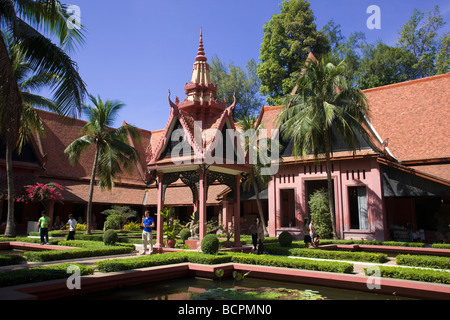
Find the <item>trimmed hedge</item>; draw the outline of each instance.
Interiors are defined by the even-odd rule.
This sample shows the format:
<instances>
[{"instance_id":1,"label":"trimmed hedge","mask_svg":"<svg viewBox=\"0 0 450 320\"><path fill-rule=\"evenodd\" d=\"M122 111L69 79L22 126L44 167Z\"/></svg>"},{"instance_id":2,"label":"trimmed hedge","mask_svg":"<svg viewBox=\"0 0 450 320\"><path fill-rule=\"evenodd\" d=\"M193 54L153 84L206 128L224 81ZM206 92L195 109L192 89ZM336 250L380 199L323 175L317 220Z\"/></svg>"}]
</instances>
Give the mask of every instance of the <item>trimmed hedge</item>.
<instances>
[{"instance_id":1,"label":"trimmed hedge","mask_svg":"<svg viewBox=\"0 0 450 320\"><path fill-rule=\"evenodd\" d=\"M132 253L135 249L133 244L124 244L113 246L107 246L100 242L84 241L70 241L62 240L57 244L64 246L79 247L79 249L58 250L46 251L29 251L24 253L24 256L27 261L38 262L43 262L91 257L124 254Z\"/></svg>"},{"instance_id":2,"label":"trimmed hedge","mask_svg":"<svg viewBox=\"0 0 450 320\"><path fill-rule=\"evenodd\" d=\"M263 255L234 254L231 262L238 263L259 265L275 267L290 268L309 270L317 271L341 273L353 273L353 264L342 262L324 261L320 261L297 258L292 258Z\"/></svg>"},{"instance_id":3,"label":"trimmed hedge","mask_svg":"<svg viewBox=\"0 0 450 320\"><path fill-rule=\"evenodd\" d=\"M443 271L427 270L414 268L402 267L394 267L380 266L379 269L381 277L401 279L408 280L428 282L438 283L445 284L450 284L450 272ZM366 275L371 276L374 274L369 272L368 273L367 269L364 269Z\"/></svg>"},{"instance_id":4,"label":"trimmed hedge","mask_svg":"<svg viewBox=\"0 0 450 320\"><path fill-rule=\"evenodd\" d=\"M270 254L288 256L294 256L303 257L324 259L339 260L343 260L358 261L367 262L384 263L388 261L388 257L387 254L378 253L358 252L341 251L331 250L322 250L298 248L287 248L272 244L265 246L265 251Z\"/></svg>"},{"instance_id":5,"label":"trimmed hedge","mask_svg":"<svg viewBox=\"0 0 450 320\"><path fill-rule=\"evenodd\" d=\"M25 261L25 259L24 257L20 255L16 255L12 254L13 255L0 255L0 266L4 266L20 264Z\"/></svg>"},{"instance_id":6,"label":"trimmed hedge","mask_svg":"<svg viewBox=\"0 0 450 320\"><path fill-rule=\"evenodd\" d=\"M413 242L407 242L391 241L387 241L365 240L337 240L325 239L321 239L320 242L321 245L334 244L348 245L352 244L373 245L393 246L410 247L425 247L425 243Z\"/></svg>"},{"instance_id":7,"label":"trimmed hedge","mask_svg":"<svg viewBox=\"0 0 450 320\"><path fill-rule=\"evenodd\" d=\"M67 273L67 268L70 266L79 266L82 276L88 275L92 275L94 272L94 268L83 265L77 264L70 264L68 263L59 265L26 269L11 270L0 273L0 287L14 286L22 284L38 282L51 280L68 278L71 275Z\"/></svg>"},{"instance_id":8,"label":"trimmed hedge","mask_svg":"<svg viewBox=\"0 0 450 320\"><path fill-rule=\"evenodd\" d=\"M436 243L434 244L432 244L432 248L445 249L450 249L450 244Z\"/></svg>"},{"instance_id":9,"label":"trimmed hedge","mask_svg":"<svg viewBox=\"0 0 450 320\"><path fill-rule=\"evenodd\" d=\"M450 269L450 257L426 256L428 255L397 255L396 260L397 265L403 265L419 267L433 268L442 269Z\"/></svg>"},{"instance_id":10,"label":"trimmed hedge","mask_svg":"<svg viewBox=\"0 0 450 320\"><path fill-rule=\"evenodd\" d=\"M189 262L203 264L219 264L231 262L237 263L269 266L278 267L303 269L320 271L344 273L353 273L353 264L338 262L316 261L303 259L282 257L275 257L263 255L253 255L237 253L220 253L217 255L210 255L202 253L192 252L175 252L173 253L167 253L159 255L154 255L125 259L104 260L96 262L97 269L102 272L114 272L126 270L143 268L155 266Z\"/></svg>"}]
</instances>

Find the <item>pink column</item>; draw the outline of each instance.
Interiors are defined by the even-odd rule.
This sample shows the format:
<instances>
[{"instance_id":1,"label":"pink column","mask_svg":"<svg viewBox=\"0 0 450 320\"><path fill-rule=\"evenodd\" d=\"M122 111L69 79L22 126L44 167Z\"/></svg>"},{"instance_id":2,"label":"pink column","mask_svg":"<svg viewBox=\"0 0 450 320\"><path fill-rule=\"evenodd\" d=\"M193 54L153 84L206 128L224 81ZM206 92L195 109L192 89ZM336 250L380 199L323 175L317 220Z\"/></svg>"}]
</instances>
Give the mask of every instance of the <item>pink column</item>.
<instances>
[{"instance_id":1,"label":"pink column","mask_svg":"<svg viewBox=\"0 0 450 320\"><path fill-rule=\"evenodd\" d=\"M240 192L241 176L237 174L236 179L236 188L235 192L234 211L234 226L235 230L234 241L234 246L237 247L241 247L242 245L240 241Z\"/></svg>"},{"instance_id":2,"label":"pink column","mask_svg":"<svg viewBox=\"0 0 450 320\"><path fill-rule=\"evenodd\" d=\"M164 222L162 217L160 213L163 209L164 205L164 203L162 199L162 192L163 186L162 182L164 174L162 173L158 173L158 192L157 213L157 231L155 247L160 248L164 246L163 243L163 224Z\"/></svg>"},{"instance_id":3,"label":"pink column","mask_svg":"<svg viewBox=\"0 0 450 320\"><path fill-rule=\"evenodd\" d=\"M206 222L207 224L206 218L207 220L206 211L206 202L207 198L206 189L207 191L206 184L206 178L207 172L203 173L203 171L199 169L199 201L198 205L199 215L199 242L200 244L202 240L206 234Z\"/></svg>"}]
</instances>

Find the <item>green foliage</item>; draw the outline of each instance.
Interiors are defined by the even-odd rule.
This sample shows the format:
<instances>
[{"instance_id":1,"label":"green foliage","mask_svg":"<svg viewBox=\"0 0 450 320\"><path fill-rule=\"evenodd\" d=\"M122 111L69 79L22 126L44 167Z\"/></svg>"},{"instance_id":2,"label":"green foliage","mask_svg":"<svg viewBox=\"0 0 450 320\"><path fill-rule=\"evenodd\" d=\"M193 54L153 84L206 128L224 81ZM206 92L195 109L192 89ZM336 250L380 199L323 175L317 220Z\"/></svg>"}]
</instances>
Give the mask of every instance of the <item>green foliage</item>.
<instances>
[{"instance_id":1,"label":"green foliage","mask_svg":"<svg viewBox=\"0 0 450 320\"><path fill-rule=\"evenodd\" d=\"M290 247L292 244L293 239L292 235L288 232L287 231L283 231L279 236L279 242L282 247Z\"/></svg>"},{"instance_id":2,"label":"green foliage","mask_svg":"<svg viewBox=\"0 0 450 320\"><path fill-rule=\"evenodd\" d=\"M261 63L258 65L257 74L261 81L261 91L262 95L267 95L267 101L269 105L281 105L283 102L283 97L291 93L296 83L300 76L302 68L306 60L309 53L313 52L317 57L328 52L329 48L327 37L321 32L316 30L315 20L309 2L302 0L285 0L279 5L280 9L280 14L274 14L269 22L266 22L263 28L264 34L260 52L260 58Z\"/></svg>"},{"instance_id":3,"label":"green foliage","mask_svg":"<svg viewBox=\"0 0 450 320\"><path fill-rule=\"evenodd\" d=\"M20 264L25 261L24 257L20 255L10 254L12 255L0 255L0 266L3 266Z\"/></svg>"},{"instance_id":4,"label":"green foliage","mask_svg":"<svg viewBox=\"0 0 450 320\"><path fill-rule=\"evenodd\" d=\"M183 241L188 240L188 239L191 235L191 233L189 229L188 228L184 228L180 231L179 235L180 237Z\"/></svg>"},{"instance_id":5,"label":"green foliage","mask_svg":"<svg viewBox=\"0 0 450 320\"><path fill-rule=\"evenodd\" d=\"M163 232L167 239L168 240L176 240L176 236L178 235L182 228L181 224L179 219L175 219L174 217L174 213L175 211L173 207L165 207L160 213L164 221L163 228Z\"/></svg>"},{"instance_id":6,"label":"green foliage","mask_svg":"<svg viewBox=\"0 0 450 320\"><path fill-rule=\"evenodd\" d=\"M450 249L450 244L434 243L436 244L432 244L432 248L448 249Z\"/></svg>"},{"instance_id":7,"label":"green foliage","mask_svg":"<svg viewBox=\"0 0 450 320\"><path fill-rule=\"evenodd\" d=\"M68 263L58 265L25 269L10 270L0 273L0 287L4 287L30 283L46 281L58 279L63 279L68 277L67 269L72 266L77 266L80 270L82 276L91 275L94 273L94 269L95 268L79 264Z\"/></svg>"},{"instance_id":8,"label":"green foliage","mask_svg":"<svg viewBox=\"0 0 450 320\"><path fill-rule=\"evenodd\" d=\"M218 86L216 97L218 101L226 100L228 106L234 102L234 97L236 97L236 106L234 112L234 118L238 119L244 115L258 112L264 103L263 98L259 96L260 85L260 81L256 74L256 64L253 59L247 62L246 70L236 66L232 63L225 65L217 56L213 56L210 62L210 67L211 81Z\"/></svg>"},{"instance_id":9,"label":"green foliage","mask_svg":"<svg viewBox=\"0 0 450 320\"><path fill-rule=\"evenodd\" d=\"M121 229L126 223L130 218L135 218L138 213L127 206L112 206L112 208L103 211L102 214L107 216L105 223L105 229Z\"/></svg>"},{"instance_id":10,"label":"green foliage","mask_svg":"<svg viewBox=\"0 0 450 320\"><path fill-rule=\"evenodd\" d=\"M333 233L332 228L332 224L330 214L328 194L327 190L324 188L316 191L311 195L308 203L310 208L311 214L311 218L314 220L315 232L320 235L321 238L332 238Z\"/></svg>"},{"instance_id":11,"label":"green foliage","mask_svg":"<svg viewBox=\"0 0 450 320\"><path fill-rule=\"evenodd\" d=\"M110 230L106 230L103 236L103 241L105 245L113 245L117 242L118 238L118 234L112 229L108 229Z\"/></svg>"},{"instance_id":12,"label":"green foliage","mask_svg":"<svg viewBox=\"0 0 450 320\"><path fill-rule=\"evenodd\" d=\"M398 267L394 267L380 266L379 269L381 277L401 279L408 280L429 282L445 284L450 284L450 272L445 271L441 271L418 269L412 268ZM368 269L364 269L365 274L369 276L373 274ZM374 270L371 271L374 272Z\"/></svg>"},{"instance_id":13,"label":"green foliage","mask_svg":"<svg viewBox=\"0 0 450 320\"><path fill-rule=\"evenodd\" d=\"M430 268L445 269L450 270L450 257L442 257L422 255L397 255L396 260L397 265L405 265L410 266Z\"/></svg>"},{"instance_id":14,"label":"green foliage","mask_svg":"<svg viewBox=\"0 0 450 320\"><path fill-rule=\"evenodd\" d=\"M27 261L34 262L43 262L85 258L90 257L106 256L113 255L132 253L135 249L133 245L125 245L125 244L114 246L109 245L107 246L101 242L93 241L80 241L60 241L61 245L67 246L78 247L77 249L58 250L42 251L28 251L24 253L24 256Z\"/></svg>"},{"instance_id":15,"label":"green foliage","mask_svg":"<svg viewBox=\"0 0 450 320\"><path fill-rule=\"evenodd\" d=\"M315 291L279 288L266 288L266 287L254 289L223 288L220 287L216 288L209 288L203 293L192 295L192 300L323 300L324 298Z\"/></svg>"},{"instance_id":16,"label":"green foliage","mask_svg":"<svg viewBox=\"0 0 450 320\"><path fill-rule=\"evenodd\" d=\"M302 248L301 247L287 248L273 244L265 246L265 250L270 254L277 255L292 256L314 258L324 259L339 260L358 261L380 263L384 263L388 261L387 255L380 253L358 252L341 251L331 250L314 250Z\"/></svg>"},{"instance_id":17,"label":"green foliage","mask_svg":"<svg viewBox=\"0 0 450 320\"><path fill-rule=\"evenodd\" d=\"M133 221L128 223L123 226L123 230L128 231L140 231L140 228L141 224Z\"/></svg>"},{"instance_id":18,"label":"green foliage","mask_svg":"<svg viewBox=\"0 0 450 320\"><path fill-rule=\"evenodd\" d=\"M203 253L208 254L214 255L218 253L219 245L219 241L216 235L210 234L208 234L202 239L201 244L201 249Z\"/></svg>"}]
</instances>

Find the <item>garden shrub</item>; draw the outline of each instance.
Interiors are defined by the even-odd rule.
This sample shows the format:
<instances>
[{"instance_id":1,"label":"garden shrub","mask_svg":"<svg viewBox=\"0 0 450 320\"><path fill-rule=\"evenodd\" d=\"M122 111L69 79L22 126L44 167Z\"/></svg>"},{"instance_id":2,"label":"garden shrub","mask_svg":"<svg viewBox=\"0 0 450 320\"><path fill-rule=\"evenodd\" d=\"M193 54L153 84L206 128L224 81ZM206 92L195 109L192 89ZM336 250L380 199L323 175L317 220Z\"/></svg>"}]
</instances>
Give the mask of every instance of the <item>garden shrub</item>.
<instances>
[{"instance_id":1,"label":"garden shrub","mask_svg":"<svg viewBox=\"0 0 450 320\"><path fill-rule=\"evenodd\" d=\"M77 264L67 264L58 265L25 269L10 270L0 273L0 287L3 287L17 285L44 281L67 278L68 276L67 270L69 266L79 266L82 276L88 275L92 275L94 272L94 268L88 266Z\"/></svg>"},{"instance_id":2,"label":"garden shrub","mask_svg":"<svg viewBox=\"0 0 450 320\"><path fill-rule=\"evenodd\" d=\"M201 249L203 253L214 255L218 253L219 247L219 242L218 237L212 234L208 234L202 239L201 244Z\"/></svg>"},{"instance_id":3,"label":"garden shrub","mask_svg":"<svg viewBox=\"0 0 450 320\"><path fill-rule=\"evenodd\" d=\"M319 234L322 239L332 238L333 235L332 230L332 225L329 206L328 194L327 189L323 188L316 191L310 196L309 204L311 213L311 217L314 221L315 233Z\"/></svg>"},{"instance_id":4,"label":"garden shrub","mask_svg":"<svg viewBox=\"0 0 450 320\"><path fill-rule=\"evenodd\" d=\"M19 255L0 255L0 266L3 266L20 264L25 261L25 258L23 256Z\"/></svg>"},{"instance_id":5,"label":"garden shrub","mask_svg":"<svg viewBox=\"0 0 450 320\"><path fill-rule=\"evenodd\" d=\"M360 261L367 262L384 263L388 261L387 254L378 253L360 252L339 251L333 250L315 250L300 248L287 248L272 244L265 246L265 251L271 254L278 255L303 257L324 259L341 260Z\"/></svg>"},{"instance_id":6,"label":"garden shrub","mask_svg":"<svg viewBox=\"0 0 450 320\"><path fill-rule=\"evenodd\" d=\"M279 236L278 241L279 239L279 242L282 247L291 247L293 239L292 235L288 232L287 231L283 231Z\"/></svg>"},{"instance_id":7,"label":"garden shrub","mask_svg":"<svg viewBox=\"0 0 450 320\"><path fill-rule=\"evenodd\" d=\"M282 257L266 255L233 254L232 255L232 262L237 263L259 265L275 267L290 268L318 271L342 273L353 273L353 264L344 262L324 261L319 261L306 259Z\"/></svg>"},{"instance_id":8,"label":"garden shrub","mask_svg":"<svg viewBox=\"0 0 450 320\"><path fill-rule=\"evenodd\" d=\"M428 255L397 255L396 260L397 265L404 265L418 267L432 268L443 269L450 269L450 257L426 256Z\"/></svg>"},{"instance_id":9,"label":"garden shrub","mask_svg":"<svg viewBox=\"0 0 450 320\"><path fill-rule=\"evenodd\" d=\"M183 228L179 233L180 238L184 241L187 240L188 240L189 237L191 237L191 233L189 229L187 228Z\"/></svg>"},{"instance_id":10,"label":"garden shrub","mask_svg":"<svg viewBox=\"0 0 450 320\"><path fill-rule=\"evenodd\" d=\"M107 230L106 230L103 236L103 241L105 245L113 245L117 242L118 238L118 236L115 230L109 229Z\"/></svg>"},{"instance_id":11,"label":"garden shrub","mask_svg":"<svg viewBox=\"0 0 450 320\"><path fill-rule=\"evenodd\" d=\"M379 269L380 275L381 277L402 279L407 280L420 281L437 283L446 284L450 284L450 272L442 271L428 270L412 268L400 267L394 267L380 266ZM373 274L366 268L364 270L366 275L370 276Z\"/></svg>"}]
</instances>

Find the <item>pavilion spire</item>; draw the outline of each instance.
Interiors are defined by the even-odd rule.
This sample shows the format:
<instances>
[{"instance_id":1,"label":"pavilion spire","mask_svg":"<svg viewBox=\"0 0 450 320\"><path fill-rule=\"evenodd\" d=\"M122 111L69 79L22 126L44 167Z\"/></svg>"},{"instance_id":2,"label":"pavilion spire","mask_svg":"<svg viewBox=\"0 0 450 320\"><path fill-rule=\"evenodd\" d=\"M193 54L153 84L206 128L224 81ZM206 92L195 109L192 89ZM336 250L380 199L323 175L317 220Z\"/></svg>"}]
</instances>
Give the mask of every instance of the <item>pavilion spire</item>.
<instances>
[{"instance_id":1,"label":"pavilion spire","mask_svg":"<svg viewBox=\"0 0 450 320\"><path fill-rule=\"evenodd\" d=\"M194 60L199 61L207 61L207 59L205 55L204 47L203 42L202 28L200 28L200 38L199 47L196 59Z\"/></svg>"}]
</instances>

